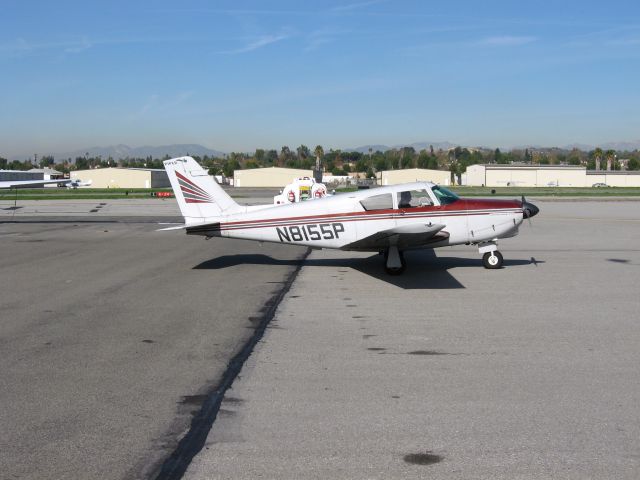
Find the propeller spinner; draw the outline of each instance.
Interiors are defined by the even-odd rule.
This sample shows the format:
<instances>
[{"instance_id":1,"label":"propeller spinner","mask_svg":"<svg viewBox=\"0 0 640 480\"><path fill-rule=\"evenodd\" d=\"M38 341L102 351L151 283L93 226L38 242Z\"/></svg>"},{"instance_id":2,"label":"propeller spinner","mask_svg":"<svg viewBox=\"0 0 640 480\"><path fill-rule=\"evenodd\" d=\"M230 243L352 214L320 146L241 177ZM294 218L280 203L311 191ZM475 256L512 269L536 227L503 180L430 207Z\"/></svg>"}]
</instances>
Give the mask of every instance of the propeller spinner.
<instances>
[{"instance_id":1,"label":"propeller spinner","mask_svg":"<svg viewBox=\"0 0 640 480\"><path fill-rule=\"evenodd\" d=\"M529 219L539 213L539 208L533 204L526 201L526 200L523 194L521 201L522 202L523 216L524 218Z\"/></svg>"}]
</instances>

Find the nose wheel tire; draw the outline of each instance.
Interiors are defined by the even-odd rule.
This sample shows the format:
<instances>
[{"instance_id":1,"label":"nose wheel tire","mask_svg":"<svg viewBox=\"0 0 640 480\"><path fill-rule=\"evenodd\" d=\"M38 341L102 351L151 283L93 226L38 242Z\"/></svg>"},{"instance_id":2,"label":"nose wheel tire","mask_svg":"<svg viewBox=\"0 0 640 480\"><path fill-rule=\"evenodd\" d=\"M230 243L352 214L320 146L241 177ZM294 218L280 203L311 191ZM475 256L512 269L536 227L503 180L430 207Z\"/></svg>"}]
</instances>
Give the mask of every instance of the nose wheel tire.
<instances>
[{"instance_id":1,"label":"nose wheel tire","mask_svg":"<svg viewBox=\"0 0 640 480\"><path fill-rule=\"evenodd\" d=\"M502 267L504 262L502 254L498 250L484 253L482 259L484 267L488 269L498 269Z\"/></svg>"}]
</instances>

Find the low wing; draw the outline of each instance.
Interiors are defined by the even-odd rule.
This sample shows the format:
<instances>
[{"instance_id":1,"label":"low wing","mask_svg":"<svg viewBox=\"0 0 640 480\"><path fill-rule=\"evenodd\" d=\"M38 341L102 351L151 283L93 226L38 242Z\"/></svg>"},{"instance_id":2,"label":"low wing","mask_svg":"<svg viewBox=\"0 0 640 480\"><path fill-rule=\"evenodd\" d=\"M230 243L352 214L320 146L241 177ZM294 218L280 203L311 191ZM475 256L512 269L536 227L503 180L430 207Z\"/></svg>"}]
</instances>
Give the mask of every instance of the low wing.
<instances>
[{"instance_id":1,"label":"low wing","mask_svg":"<svg viewBox=\"0 0 640 480\"><path fill-rule=\"evenodd\" d=\"M390 246L395 245L401 250L426 246L431 243L448 238L449 234L441 230L446 226L443 224L435 224L415 223L397 227L379 232L346 245L341 248L344 250L350 250L373 251L382 250Z\"/></svg>"},{"instance_id":2,"label":"low wing","mask_svg":"<svg viewBox=\"0 0 640 480\"><path fill-rule=\"evenodd\" d=\"M12 181L0 181L0 188L10 188L23 187L43 185L52 184L67 184L71 182L71 180L66 179L59 179L57 180L34 180Z\"/></svg>"}]
</instances>

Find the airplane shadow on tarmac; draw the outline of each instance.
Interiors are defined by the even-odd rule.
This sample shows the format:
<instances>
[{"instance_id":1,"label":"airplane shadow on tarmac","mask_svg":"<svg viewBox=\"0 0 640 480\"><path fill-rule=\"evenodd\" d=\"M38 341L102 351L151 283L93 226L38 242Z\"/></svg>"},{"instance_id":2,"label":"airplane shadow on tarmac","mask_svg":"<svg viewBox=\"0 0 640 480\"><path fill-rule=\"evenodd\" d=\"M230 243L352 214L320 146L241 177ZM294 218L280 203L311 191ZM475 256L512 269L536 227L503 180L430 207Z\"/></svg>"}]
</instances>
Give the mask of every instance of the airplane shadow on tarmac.
<instances>
[{"instance_id":1,"label":"airplane shadow on tarmac","mask_svg":"<svg viewBox=\"0 0 640 480\"><path fill-rule=\"evenodd\" d=\"M342 267L354 269L377 279L404 289L456 289L465 288L448 270L458 268L470 267L483 269L481 258L474 259L455 257L437 257L433 250L416 250L404 252L408 267L402 275L394 276L385 273L382 255L374 254L365 258L343 258L309 259L302 261L304 267ZM197 269L223 269L245 264L256 265L286 265L297 266L302 260L290 259L281 260L262 254L238 254L218 257L201 263L192 268ZM527 260L515 259L505 259L503 265L507 268L517 266L536 265L544 262L532 258Z\"/></svg>"}]
</instances>

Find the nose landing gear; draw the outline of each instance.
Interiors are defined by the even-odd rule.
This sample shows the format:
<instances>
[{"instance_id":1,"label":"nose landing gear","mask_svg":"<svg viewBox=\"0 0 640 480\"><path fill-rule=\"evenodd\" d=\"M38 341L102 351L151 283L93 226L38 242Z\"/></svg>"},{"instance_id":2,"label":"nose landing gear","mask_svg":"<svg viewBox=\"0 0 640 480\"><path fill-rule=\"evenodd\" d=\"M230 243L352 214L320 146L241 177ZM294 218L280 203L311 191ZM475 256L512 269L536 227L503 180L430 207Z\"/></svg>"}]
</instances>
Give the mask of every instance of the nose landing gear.
<instances>
[{"instance_id":1,"label":"nose landing gear","mask_svg":"<svg viewBox=\"0 0 640 480\"><path fill-rule=\"evenodd\" d=\"M496 250L492 252L487 252L483 255L482 259L484 267L488 269L500 269L503 265L503 255L498 251Z\"/></svg>"},{"instance_id":2,"label":"nose landing gear","mask_svg":"<svg viewBox=\"0 0 640 480\"><path fill-rule=\"evenodd\" d=\"M488 269L498 269L502 268L504 261L502 254L497 250L497 244L494 240L490 242L485 242L478 244L479 253L483 255L482 259L484 267Z\"/></svg>"}]
</instances>

